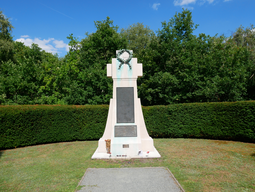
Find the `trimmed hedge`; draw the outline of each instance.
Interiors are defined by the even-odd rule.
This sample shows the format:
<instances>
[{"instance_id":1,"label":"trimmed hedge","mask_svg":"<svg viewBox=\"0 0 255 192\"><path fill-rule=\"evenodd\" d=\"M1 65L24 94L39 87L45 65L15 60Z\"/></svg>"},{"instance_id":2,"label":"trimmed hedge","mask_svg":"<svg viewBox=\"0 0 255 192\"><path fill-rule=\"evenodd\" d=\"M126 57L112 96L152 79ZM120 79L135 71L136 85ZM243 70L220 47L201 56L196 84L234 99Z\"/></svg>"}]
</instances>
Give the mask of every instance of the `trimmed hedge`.
<instances>
[{"instance_id":1,"label":"trimmed hedge","mask_svg":"<svg viewBox=\"0 0 255 192\"><path fill-rule=\"evenodd\" d=\"M93 106L89 105L83 106L73 106L55 105L51 106L43 105L23 106L0 106L0 149L12 148L46 143L70 141L81 140L98 140L103 134L107 118L109 105L105 105ZM234 140L250 142L255 142L255 101L244 101L240 102L203 103L179 104L164 106L157 106L143 107L143 111L146 125L150 136L157 138L202 138L215 139Z\"/></svg>"},{"instance_id":2,"label":"trimmed hedge","mask_svg":"<svg viewBox=\"0 0 255 192\"><path fill-rule=\"evenodd\" d=\"M53 106L40 105L28 106L20 106L4 106L0 107L0 149L12 148L46 143L82 140L91 140L98 139L103 135L109 107L108 105L94 106Z\"/></svg>"},{"instance_id":3,"label":"trimmed hedge","mask_svg":"<svg viewBox=\"0 0 255 192\"><path fill-rule=\"evenodd\" d=\"M198 138L215 139L232 140L250 142L255 142L255 101L242 101L240 102L225 102L203 103L180 104L164 106L158 106L144 107L144 113L147 130L152 137L165 138Z\"/></svg>"}]
</instances>

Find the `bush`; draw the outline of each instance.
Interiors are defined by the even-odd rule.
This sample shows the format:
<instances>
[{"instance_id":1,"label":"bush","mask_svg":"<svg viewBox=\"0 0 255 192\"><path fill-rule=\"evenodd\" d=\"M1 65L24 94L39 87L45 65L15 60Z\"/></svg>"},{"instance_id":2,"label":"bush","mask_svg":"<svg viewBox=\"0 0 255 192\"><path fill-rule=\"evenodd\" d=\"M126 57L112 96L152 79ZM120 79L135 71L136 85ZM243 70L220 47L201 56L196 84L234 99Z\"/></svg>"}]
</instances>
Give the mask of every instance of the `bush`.
<instances>
[{"instance_id":1,"label":"bush","mask_svg":"<svg viewBox=\"0 0 255 192\"><path fill-rule=\"evenodd\" d=\"M242 101L240 102L225 102L203 103L179 104L164 106L159 106L143 107L144 116L148 132L152 137L165 138L195 138L218 139L254 142L255 140L255 101Z\"/></svg>"},{"instance_id":2,"label":"bush","mask_svg":"<svg viewBox=\"0 0 255 192\"><path fill-rule=\"evenodd\" d=\"M0 106L0 149L12 148L46 143L59 142L82 140L98 140L103 134L105 128L109 106L105 105L91 106L92 105L80 106L56 105L44 105L22 106ZM182 104L177 104L165 106L157 106L143 107L143 112L147 129L151 137L158 138L195 138L216 139L233 140L251 142L255 142L255 101L242 101L240 102L202 103Z\"/></svg>"},{"instance_id":3,"label":"bush","mask_svg":"<svg viewBox=\"0 0 255 192\"><path fill-rule=\"evenodd\" d=\"M58 106L35 105L33 106L4 106L0 107L0 148L2 149L46 143L70 141L81 140L92 140L100 138L104 131L108 110L108 106L64 106L66 105Z\"/></svg>"}]
</instances>

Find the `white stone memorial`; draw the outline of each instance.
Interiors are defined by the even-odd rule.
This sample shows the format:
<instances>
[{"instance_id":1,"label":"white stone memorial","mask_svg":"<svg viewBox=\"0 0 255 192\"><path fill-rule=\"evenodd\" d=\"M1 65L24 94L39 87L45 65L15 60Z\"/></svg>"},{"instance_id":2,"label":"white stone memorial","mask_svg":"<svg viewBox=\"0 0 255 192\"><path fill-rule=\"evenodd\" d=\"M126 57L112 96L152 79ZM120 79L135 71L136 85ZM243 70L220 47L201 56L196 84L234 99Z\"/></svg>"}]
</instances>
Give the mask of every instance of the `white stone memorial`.
<instances>
[{"instance_id":1,"label":"white stone memorial","mask_svg":"<svg viewBox=\"0 0 255 192\"><path fill-rule=\"evenodd\" d=\"M107 76L113 78L113 97L110 101L108 116L104 133L98 143L98 147L91 159L135 158L157 158L161 157L160 155L154 146L153 140L149 135L146 128L140 100L137 94L137 78L143 76L142 64L137 63L137 58L132 58L133 52L132 50L116 50L117 58L112 58L112 64L107 64Z\"/></svg>"}]
</instances>

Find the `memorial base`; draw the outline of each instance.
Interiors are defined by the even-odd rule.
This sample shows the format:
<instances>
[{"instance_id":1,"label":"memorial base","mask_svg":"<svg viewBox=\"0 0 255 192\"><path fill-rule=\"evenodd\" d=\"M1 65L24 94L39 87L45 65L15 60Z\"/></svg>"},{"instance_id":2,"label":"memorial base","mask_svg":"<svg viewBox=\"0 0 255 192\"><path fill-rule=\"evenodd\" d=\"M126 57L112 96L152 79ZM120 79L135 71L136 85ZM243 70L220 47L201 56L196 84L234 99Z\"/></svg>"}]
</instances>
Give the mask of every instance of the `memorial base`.
<instances>
[{"instance_id":1,"label":"memorial base","mask_svg":"<svg viewBox=\"0 0 255 192\"><path fill-rule=\"evenodd\" d=\"M152 138L144 139L143 141L138 139L139 138L132 138L124 137L122 138L114 138L111 143L111 149L112 153L108 154L104 148L105 144L105 140L101 138L99 141L99 146L95 152L92 157L92 159L122 159L143 158L158 158L162 157L160 155L154 146Z\"/></svg>"}]
</instances>

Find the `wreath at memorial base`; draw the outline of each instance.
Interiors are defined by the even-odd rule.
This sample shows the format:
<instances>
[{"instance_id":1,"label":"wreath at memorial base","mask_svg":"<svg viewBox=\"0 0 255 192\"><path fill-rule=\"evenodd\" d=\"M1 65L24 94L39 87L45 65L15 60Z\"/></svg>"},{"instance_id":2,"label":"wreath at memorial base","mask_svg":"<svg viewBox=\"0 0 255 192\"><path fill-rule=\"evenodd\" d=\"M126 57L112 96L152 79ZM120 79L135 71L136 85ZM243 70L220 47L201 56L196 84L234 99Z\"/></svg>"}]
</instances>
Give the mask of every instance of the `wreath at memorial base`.
<instances>
[{"instance_id":1,"label":"wreath at memorial base","mask_svg":"<svg viewBox=\"0 0 255 192\"><path fill-rule=\"evenodd\" d=\"M124 49L122 49L116 54L117 60L122 64L120 64L118 69L120 69L123 64L127 64L131 70L131 64L130 66L129 61L132 59L133 55L133 54L131 50ZM125 60L119 57L125 52L127 52L129 54L129 58Z\"/></svg>"}]
</instances>

